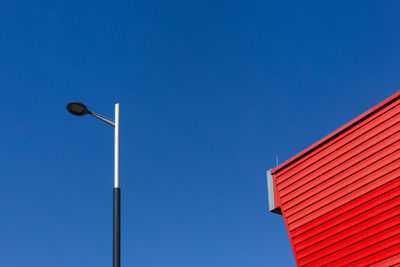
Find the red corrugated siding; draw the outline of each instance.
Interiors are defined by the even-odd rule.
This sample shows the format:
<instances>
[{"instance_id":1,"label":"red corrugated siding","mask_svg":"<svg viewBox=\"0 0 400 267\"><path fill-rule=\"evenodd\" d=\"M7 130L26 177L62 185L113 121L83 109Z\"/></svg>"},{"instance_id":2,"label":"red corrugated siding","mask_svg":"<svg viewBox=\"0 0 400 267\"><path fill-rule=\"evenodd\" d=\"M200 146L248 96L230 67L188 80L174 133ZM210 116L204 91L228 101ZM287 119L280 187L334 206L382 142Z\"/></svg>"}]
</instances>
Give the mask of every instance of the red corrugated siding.
<instances>
[{"instance_id":1,"label":"red corrugated siding","mask_svg":"<svg viewBox=\"0 0 400 267\"><path fill-rule=\"evenodd\" d=\"M359 266L371 265L378 266L388 266L400 263L400 91L304 151L272 170L274 182L274 190L283 215L297 263L301 266L320 266L324 265L341 266L348 264Z\"/></svg>"}]
</instances>

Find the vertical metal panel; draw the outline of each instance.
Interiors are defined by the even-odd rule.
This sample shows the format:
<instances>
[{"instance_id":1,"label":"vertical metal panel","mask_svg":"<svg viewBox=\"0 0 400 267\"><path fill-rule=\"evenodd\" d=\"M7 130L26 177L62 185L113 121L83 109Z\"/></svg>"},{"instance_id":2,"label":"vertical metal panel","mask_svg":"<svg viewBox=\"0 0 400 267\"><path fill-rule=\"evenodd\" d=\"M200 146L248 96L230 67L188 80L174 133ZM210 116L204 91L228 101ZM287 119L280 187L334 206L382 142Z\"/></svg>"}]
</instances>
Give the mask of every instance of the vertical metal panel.
<instances>
[{"instance_id":1,"label":"vertical metal panel","mask_svg":"<svg viewBox=\"0 0 400 267\"><path fill-rule=\"evenodd\" d=\"M275 199L273 183L273 178L270 170L266 172L267 177L268 195L269 211L273 211L276 207L275 206L275 202L274 197Z\"/></svg>"},{"instance_id":2,"label":"vertical metal panel","mask_svg":"<svg viewBox=\"0 0 400 267\"><path fill-rule=\"evenodd\" d=\"M301 266L340 266L347 265L362 266L369 265L384 266L400 264L400 92L399 92L366 112L294 157L271 170L274 197L269 202L276 208L281 208L297 264Z\"/></svg>"}]
</instances>

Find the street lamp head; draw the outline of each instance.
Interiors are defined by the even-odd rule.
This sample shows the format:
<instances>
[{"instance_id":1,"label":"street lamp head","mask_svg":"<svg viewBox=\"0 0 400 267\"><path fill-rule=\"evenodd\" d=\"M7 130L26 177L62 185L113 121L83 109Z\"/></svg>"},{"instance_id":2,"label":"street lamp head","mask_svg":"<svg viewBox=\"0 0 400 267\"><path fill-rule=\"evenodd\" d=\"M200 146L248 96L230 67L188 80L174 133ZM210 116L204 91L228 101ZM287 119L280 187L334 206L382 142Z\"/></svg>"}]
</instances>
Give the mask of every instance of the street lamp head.
<instances>
[{"instance_id":1,"label":"street lamp head","mask_svg":"<svg viewBox=\"0 0 400 267\"><path fill-rule=\"evenodd\" d=\"M66 108L71 114L81 116L85 115L89 112L87 108L83 103L79 102L72 102L68 104Z\"/></svg>"}]
</instances>

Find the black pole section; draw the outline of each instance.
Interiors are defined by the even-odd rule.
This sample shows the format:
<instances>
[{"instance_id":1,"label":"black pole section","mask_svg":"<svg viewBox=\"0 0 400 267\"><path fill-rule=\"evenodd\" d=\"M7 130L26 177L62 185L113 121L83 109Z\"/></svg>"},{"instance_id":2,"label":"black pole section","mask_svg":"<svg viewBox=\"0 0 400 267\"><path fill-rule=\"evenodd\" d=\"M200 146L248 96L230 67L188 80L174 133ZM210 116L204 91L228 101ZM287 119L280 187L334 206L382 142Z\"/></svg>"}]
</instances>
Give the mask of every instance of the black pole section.
<instances>
[{"instance_id":1,"label":"black pole section","mask_svg":"<svg viewBox=\"0 0 400 267\"><path fill-rule=\"evenodd\" d=\"M113 203L114 203L113 208L113 267L120 267L120 188L114 188L114 191L113 196L114 194Z\"/></svg>"}]
</instances>

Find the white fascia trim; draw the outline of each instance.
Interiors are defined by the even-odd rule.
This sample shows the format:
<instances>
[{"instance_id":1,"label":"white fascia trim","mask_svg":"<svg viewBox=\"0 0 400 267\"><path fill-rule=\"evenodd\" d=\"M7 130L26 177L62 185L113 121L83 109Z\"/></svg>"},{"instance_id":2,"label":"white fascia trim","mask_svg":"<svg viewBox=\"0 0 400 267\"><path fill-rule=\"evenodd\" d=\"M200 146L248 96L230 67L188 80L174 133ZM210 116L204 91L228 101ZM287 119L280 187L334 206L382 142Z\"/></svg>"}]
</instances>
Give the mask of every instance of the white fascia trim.
<instances>
[{"instance_id":1,"label":"white fascia trim","mask_svg":"<svg viewBox=\"0 0 400 267\"><path fill-rule=\"evenodd\" d=\"M268 170L266 173L267 179L268 193L268 197L269 211L271 211L272 212L275 208L274 188L273 187L273 177L271 173L271 170Z\"/></svg>"}]
</instances>

